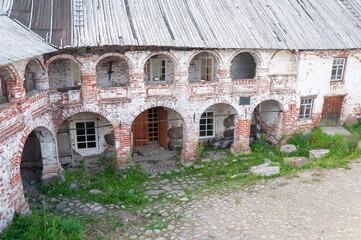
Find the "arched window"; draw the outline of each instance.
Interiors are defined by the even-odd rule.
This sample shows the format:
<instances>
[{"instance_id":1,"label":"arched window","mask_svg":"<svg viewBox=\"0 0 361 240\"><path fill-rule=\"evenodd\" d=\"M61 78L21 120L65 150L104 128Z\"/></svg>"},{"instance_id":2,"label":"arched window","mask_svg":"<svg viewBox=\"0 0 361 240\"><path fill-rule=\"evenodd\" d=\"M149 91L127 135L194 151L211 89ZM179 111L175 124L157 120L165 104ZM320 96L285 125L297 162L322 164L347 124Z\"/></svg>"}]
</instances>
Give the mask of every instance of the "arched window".
<instances>
[{"instance_id":1,"label":"arched window","mask_svg":"<svg viewBox=\"0 0 361 240\"><path fill-rule=\"evenodd\" d=\"M255 77L256 73L256 65L255 61L253 57L250 53L244 52L239 54L232 60L231 65L231 76L232 80L241 79L252 79Z\"/></svg>"},{"instance_id":2,"label":"arched window","mask_svg":"<svg viewBox=\"0 0 361 240\"><path fill-rule=\"evenodd\" d=\"M58 59L50 63L49 68L49 84L51 88L56 88L57 90L67 92L65 91L79 89L81 86L80 74L80 70L79 65L75 62L71 60L67 59Z\"/></svg>"},{"instance_id":3,"label":"arched window","mask_svg":"<svg viewBox=\"0 0 361 240\"><path fill-rule=\"evenodd\" d=\"M127 62L121 58L119 57L114 56L110 56L103 59L98 63L96 68L97 74L97 85L102 88L115 87L123 86L129 83L129 67Z\"/></svg>"},{"instance_id":4,"label":"arched window","mask_svg":"<svg viewBox=\"0 0 361 240\"><path fill-rule=\"evenodd\" d=\"M212 55L208 53L200 53L195 56L190 63L189 68L189 81L194 82L201 82L212 81L216 80L216 78L218 67L218 63L213 55Z\"/></svg>"},{"instance_id":5,"label":"arched window","mask_svg":"<svg viewBox=\"0 0 361 240\"><path fill-rule=\"evenodd\" d=\"M164 83L173 82L175 74L175 64L173 60L169 57L165 55L159 54L161 55L152 56L146 63L144 67L145 77L145 82L152 83Z\"/></svg>"},{"instance_id":6,"label":"arched window","mask_svg":"<svg viewBox=\"0 0 361 240\"><path fill-rule=\"evenodd\" d=\"M42 69L38 62L34 61L36 60L31 60L27 65L25 71L25 76L24 87L27 93L32 91L35 90L40 90L41 88L41 84L44 84L41 82L42 78Z\"/></svg>"}]
</instances>

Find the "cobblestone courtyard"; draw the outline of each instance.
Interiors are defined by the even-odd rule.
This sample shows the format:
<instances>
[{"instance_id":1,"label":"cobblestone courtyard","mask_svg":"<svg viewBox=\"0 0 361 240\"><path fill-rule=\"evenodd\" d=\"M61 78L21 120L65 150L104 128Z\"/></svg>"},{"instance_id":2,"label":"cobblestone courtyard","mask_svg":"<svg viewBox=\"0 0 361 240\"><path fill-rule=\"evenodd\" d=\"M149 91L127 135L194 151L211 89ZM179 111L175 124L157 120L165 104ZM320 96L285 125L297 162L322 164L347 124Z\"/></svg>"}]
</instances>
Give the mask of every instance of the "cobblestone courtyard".
<instances>
[{"instance_id":1,"label":"cobblestone courtyard","mask_svg":"<svg viewBox=\"0 0 361 240\"><path fill-rule=\"evenodd\" d=\"M357 161L350 164L351 170L346 170L341 168L330 170L311 170L289 176L277 178L266 181L262 181L238 190L224 194L208 194L192 201L180 203L177 207L171 204L163 209L167 214L162 213L167 216L176 212L183 216L178 221L174 221L168 230L148 232L149 236L145 235L143 229L137 227L127 233L110 237L116 239L203 239L276 239L361 239L361 164Z\"/></svg>"}]
</instances>

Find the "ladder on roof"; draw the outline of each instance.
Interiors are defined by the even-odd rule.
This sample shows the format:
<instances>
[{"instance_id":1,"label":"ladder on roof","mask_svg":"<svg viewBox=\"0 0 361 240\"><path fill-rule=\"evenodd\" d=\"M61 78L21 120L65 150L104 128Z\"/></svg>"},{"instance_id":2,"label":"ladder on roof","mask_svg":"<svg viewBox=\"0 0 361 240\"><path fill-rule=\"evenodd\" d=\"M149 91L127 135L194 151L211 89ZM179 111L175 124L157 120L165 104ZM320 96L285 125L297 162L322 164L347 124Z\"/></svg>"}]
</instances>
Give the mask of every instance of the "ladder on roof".
<instances>
[{"instance_id":1,"label":"ladder on roof","mask_svg":"<svg viewBox=\"0 0 361 240\"><path fill-rule=\"evenodd\" d=\"M83 0L73 0L73 4L74 18L74 26L77 27L83 27L84 25L84 9Z\"/></svg>"}]
</instances>

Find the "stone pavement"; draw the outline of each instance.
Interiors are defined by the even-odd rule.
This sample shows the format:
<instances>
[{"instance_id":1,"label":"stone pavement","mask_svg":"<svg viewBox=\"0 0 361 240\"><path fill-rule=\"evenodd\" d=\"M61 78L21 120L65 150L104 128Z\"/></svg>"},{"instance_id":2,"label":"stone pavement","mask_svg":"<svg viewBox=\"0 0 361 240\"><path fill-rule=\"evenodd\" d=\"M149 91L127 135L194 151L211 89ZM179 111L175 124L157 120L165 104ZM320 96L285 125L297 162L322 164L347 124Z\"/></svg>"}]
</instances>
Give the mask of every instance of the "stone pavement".
<instances>
[{"instance_id":1,"label":"stone pavement","mask_svg":"<svg viewBox=\"0 0 361 240\"><path fill-rule=\"evenodd\" d=\"M104 238L109 239L205 239L302 239L361 239L361 164L357 162L350 164L351 170L340 169L326 170L310 170L288 176L267 180L262 180L253 185L249 185L232 192L233 187L223 190L229 193L210 193L195 199L182 198L180 202L170 202L166 205L149 207L144 210L148 217L156 213L160 220L167 223L167 228L159 230L156 224L152 230L147 230L142 226L131 226L125 231L112 233Z\"/></svg>"}]
</instances>

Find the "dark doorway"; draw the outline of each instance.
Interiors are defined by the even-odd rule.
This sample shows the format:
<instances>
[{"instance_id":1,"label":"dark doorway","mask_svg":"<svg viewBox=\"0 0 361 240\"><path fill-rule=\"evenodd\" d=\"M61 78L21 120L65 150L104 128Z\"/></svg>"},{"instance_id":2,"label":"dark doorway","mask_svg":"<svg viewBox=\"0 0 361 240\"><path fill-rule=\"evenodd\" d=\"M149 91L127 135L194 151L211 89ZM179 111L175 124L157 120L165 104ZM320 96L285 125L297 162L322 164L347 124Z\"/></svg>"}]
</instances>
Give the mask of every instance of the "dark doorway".
<instances>
[{"instance_id":1,"label":"dark doorway","mask_svg":"<svg viewBox=\"0 0 361 240\"><path fill-rule=\"evenodd\" d=\"M34 132L31 132L26 141L24 147L20 166L21 176L24 184L24 188L26 188L26 185L32 185L42 180L42 175L43 165L41 149L40 141L39 140Z\"/></svg>"}]
</instances>

